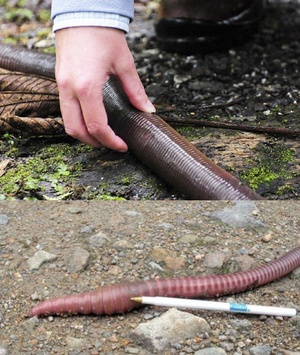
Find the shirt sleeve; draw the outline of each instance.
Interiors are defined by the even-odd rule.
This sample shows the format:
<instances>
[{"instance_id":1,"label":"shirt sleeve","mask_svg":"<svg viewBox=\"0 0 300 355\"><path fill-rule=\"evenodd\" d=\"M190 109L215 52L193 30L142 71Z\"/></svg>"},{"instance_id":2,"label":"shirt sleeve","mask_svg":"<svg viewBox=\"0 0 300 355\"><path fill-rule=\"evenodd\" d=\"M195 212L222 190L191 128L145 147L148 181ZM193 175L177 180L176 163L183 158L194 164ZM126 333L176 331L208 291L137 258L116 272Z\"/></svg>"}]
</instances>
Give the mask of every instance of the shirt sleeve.
<instances>
[{"instance_id":1,"label":"shirt sleeve","mask_svg":"<svg viewBox=\"0 0 300 355\"><path fill-rule=\"evenodd\" d=\"M73 0L69 1L53 0L52 5L51 17L54 23L53 29L56 31L60 29L68 27L87 26L95 26L112 27L120 29L128 33L129 23L133 20L134 14L134 0L103 0L99 1L91 0Z\"/></svg>"}]
</instances>

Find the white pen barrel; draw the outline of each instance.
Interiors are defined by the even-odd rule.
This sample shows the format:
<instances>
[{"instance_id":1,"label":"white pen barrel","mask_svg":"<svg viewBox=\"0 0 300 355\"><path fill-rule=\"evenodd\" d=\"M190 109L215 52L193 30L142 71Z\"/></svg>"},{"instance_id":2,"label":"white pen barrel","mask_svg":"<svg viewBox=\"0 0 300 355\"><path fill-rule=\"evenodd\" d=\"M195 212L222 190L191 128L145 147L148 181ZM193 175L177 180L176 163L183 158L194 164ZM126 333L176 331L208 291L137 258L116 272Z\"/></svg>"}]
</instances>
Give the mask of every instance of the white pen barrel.
<instances>
[{"instance_id":1,"label":"white pen barrel","mask_svg":"<svg viewBox=\"0 0 300 355\"><path fill-rule=\"evenodd\" d=\"M230 303L209 301L197 300L175 298L163 297L142 297L142 304L148 304L158 306L169 307L182 308L197 309L217 311L221 311L241 313L245 313L263 315L278 316L282 316L291 317L296 315L296 309L280 307L263 306L242 304L243 303Z\"/></svg>"}]
</instances>

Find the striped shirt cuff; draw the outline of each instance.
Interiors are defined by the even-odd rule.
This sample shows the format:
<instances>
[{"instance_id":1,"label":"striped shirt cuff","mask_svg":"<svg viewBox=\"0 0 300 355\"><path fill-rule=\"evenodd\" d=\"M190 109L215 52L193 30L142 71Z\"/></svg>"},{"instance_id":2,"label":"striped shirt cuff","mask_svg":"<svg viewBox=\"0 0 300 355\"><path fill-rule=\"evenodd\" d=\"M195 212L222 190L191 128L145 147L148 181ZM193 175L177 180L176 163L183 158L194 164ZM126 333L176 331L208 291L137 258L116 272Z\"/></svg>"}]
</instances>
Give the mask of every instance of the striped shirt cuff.
<instances>
[{"instance_id":1,"label":"striped shirt cuff","mask_svg":"<svg viewBox=\"0 0 300 355\"><path fill-rule=\"evenodd\" d=\"M55 16L53 22L53 32L65 28L73 27L90 26L109 27L116 28L128 33L130 20L128 17L116 14L97 12L73 12L69 13L61 14Z\"/></svg>"}]
</instances>

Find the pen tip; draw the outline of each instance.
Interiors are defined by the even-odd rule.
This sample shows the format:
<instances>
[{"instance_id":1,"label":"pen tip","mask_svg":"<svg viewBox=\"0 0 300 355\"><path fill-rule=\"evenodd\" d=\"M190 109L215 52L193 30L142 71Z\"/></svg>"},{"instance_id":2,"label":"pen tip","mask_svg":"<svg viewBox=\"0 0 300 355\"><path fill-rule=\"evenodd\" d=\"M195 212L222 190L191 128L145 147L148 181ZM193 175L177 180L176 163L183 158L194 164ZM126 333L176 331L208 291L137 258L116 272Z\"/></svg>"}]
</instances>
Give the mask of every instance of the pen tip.
<instances>
[{"instance_id":1,"label":"pen tip","mask_svg":"<svg viewBox=\"0 0 300 355\"><path fill-rule=\"evenodd\" d=\"M134 297L130 299L133 300L131 301L142 303L142 297Z\"/></svg>"}]
</instances>

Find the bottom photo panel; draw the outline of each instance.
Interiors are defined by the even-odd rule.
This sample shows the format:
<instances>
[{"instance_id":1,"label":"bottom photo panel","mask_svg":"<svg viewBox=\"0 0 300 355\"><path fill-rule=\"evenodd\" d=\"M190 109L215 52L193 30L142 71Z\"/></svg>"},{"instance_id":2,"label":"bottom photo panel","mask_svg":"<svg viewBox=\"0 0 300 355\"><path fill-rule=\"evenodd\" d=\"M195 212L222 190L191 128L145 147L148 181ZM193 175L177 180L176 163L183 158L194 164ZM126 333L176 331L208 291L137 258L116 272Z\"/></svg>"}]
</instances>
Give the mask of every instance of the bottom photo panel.
<instances>
[{"instance_id":1,"label":"bottom photo panel","mask_svg":"<svg viewBox=\"0 0 300 355\"><path fill-rule=\"evenodd\" d=\"M300 353L300 214L299 203L295 201L178 201L125 201L0 202L0 354L93 354L174 354L221 355L225 354L244 355L295 355Z\"/></svg>"}]
</instances>

